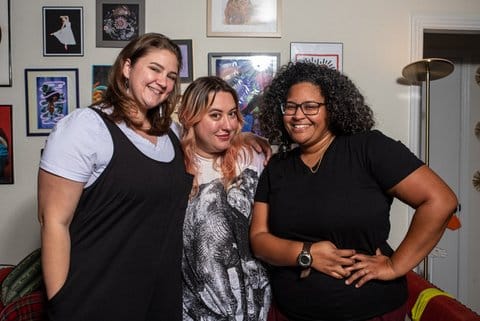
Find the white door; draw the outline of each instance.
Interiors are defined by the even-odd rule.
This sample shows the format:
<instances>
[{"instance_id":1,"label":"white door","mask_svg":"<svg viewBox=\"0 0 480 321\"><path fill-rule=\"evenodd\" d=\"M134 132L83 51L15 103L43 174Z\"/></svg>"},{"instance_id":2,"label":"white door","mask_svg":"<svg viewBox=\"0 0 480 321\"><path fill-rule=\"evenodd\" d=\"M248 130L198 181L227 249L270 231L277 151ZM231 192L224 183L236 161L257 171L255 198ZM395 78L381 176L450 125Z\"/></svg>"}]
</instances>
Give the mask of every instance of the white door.
<instances>
[{"instance_id":1,"label":"white door","mask_svg":"<svg viewBox=\"0 0 480 321\"><path fill-rule=\"evenodd\" d=\"M473 188L472 181L473 172L480 169L480 140L474 135L474 127L480 120L480 88L475 82L475 71L480 66L471 64L468 60L456 59L451 59L455 64L454 72L445 78L431 81L430 92L430 167L440 175L456 193L462 209L457 214L463 224L460 229L453 231L448 229L437 246L429 256L430 281L443 290L451 294L475 311L480 314L480 278L477 271L480 266L478 239L480 224L480 193Z\"/></svg>"},{"instance_id":2,"label":"white door","mask_svg":"<svg viewBox=\"0 0 480 321\"><path fill-rule=\"evenodd\" d=\"M455 69L451 74L443 78L431 81L430 92L430 167L445 180L459 197L459 190L461 166L460 153L461 142L462 82L462 65L455 62ZM459 270L459 236L464 230L460 229L454 231L447 229L439 243L429 256L430 278L431 282L450 294L458 298Z\"/></svg>"}]
</instances>

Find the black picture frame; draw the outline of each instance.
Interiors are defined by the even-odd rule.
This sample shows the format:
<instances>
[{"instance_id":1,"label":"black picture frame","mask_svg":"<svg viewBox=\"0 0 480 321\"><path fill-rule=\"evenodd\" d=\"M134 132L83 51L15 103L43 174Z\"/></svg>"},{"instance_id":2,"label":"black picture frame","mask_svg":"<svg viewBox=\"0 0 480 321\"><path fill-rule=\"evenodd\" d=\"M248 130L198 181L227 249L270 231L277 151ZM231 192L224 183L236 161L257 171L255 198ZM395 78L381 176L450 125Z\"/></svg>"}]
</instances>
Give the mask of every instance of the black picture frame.
<instances>
[{"instance_id":1,"label":"black picture frame","mask_svg":"<svg viewBox=\"0 0 480 321\"><path fill-rule=\"evenodd\" d=\"M178 45L181 51L182 55L182 65L180 71L180 78L182 83L188 83L193 81L193 58L192 39L176 39L171 41L175 42Z\"/></svg>"},{"instance_id":2,"label":"black picture frame","mask_svg":"<svg viewBox=\"0 0 480 321\"><path fill-rule=\"evenodd\" d=\"M0 0L0 87L12 87L12 72L11 49L11 42L10 19L10 0Z\"/></svg>"},{"instance_id":3,"label":"black picture frame","mask_svg":"<svg viewBox=\"0 0 480 321\"><path fill-rule=\"evenodd\" d=\"M46 6L42 7L43 27L43 56L84 56L84 46L83 33L84 28L83 17L83 7L67 7Z\"/></svg>"},{"instance_id":4,"label":"black picture frame","mask_svg":"<svg viewBox=\"0 0 480 321\"><path fill-rule=\"evenodd\" d=\"M74 68L59 68L57 69L25 69L26 121L27 136L48 136L50 132L57 122L72 111L79 107L78 69Z\"/></svg>"},{"instance_id":5,"label":"black picture frame","mask_svg":"<svg viewBox=\"0 0 480 321\"><path fill-rule=\"evenodd\" d=\"M131 40L145 33L145 0L126 0L122 1L114 0L96 0L96 47L122 48Z\"/></svg>"},{"instance_id":6,"label":"black picture frame","mask_svg":"<svg viewBox=\"0 0 480 321\"><path fill-rule=\"evenodd\" d=\"M218 76L226 81L236 90L239 97L239 107L244 117L244 126L241 131L252 132L261 136L258 118L259 108L259 103L263 94L264 88L269 85L280 65L280 53L264 52L253 53L251 52L235 53L227 52L220 52L216 53L208 53L208 74Z\"/></svg>"}]
</instances>

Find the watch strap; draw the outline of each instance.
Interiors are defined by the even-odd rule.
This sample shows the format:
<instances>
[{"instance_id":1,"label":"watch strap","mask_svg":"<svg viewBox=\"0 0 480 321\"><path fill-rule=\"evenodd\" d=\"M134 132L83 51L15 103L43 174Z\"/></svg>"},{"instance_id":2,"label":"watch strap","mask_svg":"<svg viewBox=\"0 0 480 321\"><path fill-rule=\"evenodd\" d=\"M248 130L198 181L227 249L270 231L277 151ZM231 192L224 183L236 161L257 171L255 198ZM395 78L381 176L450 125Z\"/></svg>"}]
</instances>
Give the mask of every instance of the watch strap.
<instances>
[{"instance_id":1,"label":"watch strap","mask_svg":"<svg viewBox=\"0 0 480 321\"><path fill-rule=\"evenodd\" d=\"M313 243L311 242L304 242L303 245L302 252L306 252L310 253L310 250Z\"/></svg>"},{"instance_id":2,"label":"watch strap","mask_svg":"<svg viewBox=\"0 0 480 321\"><path fill-rule=\"evenodd\" d=\"M311 271L311 267L303 269L302 269L300 274L300 278L305 278L309 276Z\"/></svg>"}]
</instances>

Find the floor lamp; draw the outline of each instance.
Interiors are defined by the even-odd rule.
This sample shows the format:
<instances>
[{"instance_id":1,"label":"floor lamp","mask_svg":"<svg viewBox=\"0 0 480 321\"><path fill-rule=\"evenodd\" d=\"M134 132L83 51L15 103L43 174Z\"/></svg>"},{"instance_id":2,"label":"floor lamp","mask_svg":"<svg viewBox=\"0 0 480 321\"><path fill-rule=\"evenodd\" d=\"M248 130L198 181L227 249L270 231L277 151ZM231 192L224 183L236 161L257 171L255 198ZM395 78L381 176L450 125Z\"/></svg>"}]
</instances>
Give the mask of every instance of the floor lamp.
<instances>
[{"instance_id":1,"label":"floor lamp","mask_svg":"<svg viewBox=\"0 0 480 321\"><path fill-rule=\"evenodd\" d=\"M426 58L411 63L404 67L402 71L403 77L412 82L421 82L425 81L426 87L426 101L425 124L425 149L424 160L426 165L429 166L430 142L430 82L434 80L443 78L453 72L454 68L454 64L450 60L439 58ZM425 280L430 280L429 271L429 259L427 254L423 261L423 269L422 273Z\"/></svg>"}]
</instances>

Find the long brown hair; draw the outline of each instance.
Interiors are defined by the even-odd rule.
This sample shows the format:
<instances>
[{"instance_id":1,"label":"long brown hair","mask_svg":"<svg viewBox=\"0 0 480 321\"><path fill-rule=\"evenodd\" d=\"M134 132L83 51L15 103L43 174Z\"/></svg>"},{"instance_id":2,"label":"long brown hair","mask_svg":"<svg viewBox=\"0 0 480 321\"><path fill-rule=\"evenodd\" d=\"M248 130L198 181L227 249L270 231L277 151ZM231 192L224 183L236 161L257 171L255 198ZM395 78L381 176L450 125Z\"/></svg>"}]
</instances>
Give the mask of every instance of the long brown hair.
<instances>
[{"instance_id":1,"label":"long brown hair","mask_svg":"<svg viewBox=\"0 0 480 321\"><path fill-rule=\"evenodd\" d=\"M242 145L238 138L240 132L243 125L243 118L238 106L238 96L235 90L226 82L217 76L199 77L189 85L184 92L178 112L179 122L183 125L182 140L182 146L185 154L184 158L187 171L195 176L192 192L192 196L196 194L198 190L198 183L197 179L198 169L196 162L197 141L194 132L194 126L200 122L207 113L209 108L213 103L218 92L225 92L231 94L235 102L237 109L237 117L239 125L230 147L223 153L216 156L213 160L214 166L221 171L223 184L226 188L236 176L236 165L239 157L245 157L247 161L249 156L240 152Z\"/></svg>"},{"instance_id":2,"label":"long brown hair","mask_svg":"<svg viewBox=\"0 0 480 321\"><path fill-rule=\"evenodd\" d=\"M140 129L142 124L133 120L129 116L132 110L137 110L137 102L127 93L128 87L127 80L123 74L123 67L128 58L133 66L138 59L146 55L153 49L164 49L170 51L176 56L178 63L178 71L182 63L182 59L181 52L178 46L166 36L158 33L146 33L128 43L121 51L117 57L115 62L110 69L108 80L108 86L104 96L100 102L104 108L113 107L113 111L110 116L115 122L124 121L128 126ZM145 132L151 135L164 135L168 130L171 123L171 115L177 103L180 92L180 77L177 77L174 88L166 100L158 106L147 111L147 118L150 122L152 128Z\"/></svg>"}]
</instances>

